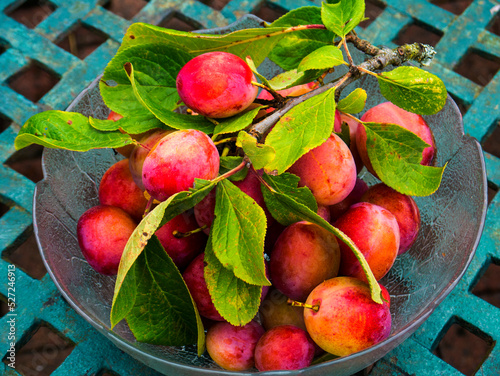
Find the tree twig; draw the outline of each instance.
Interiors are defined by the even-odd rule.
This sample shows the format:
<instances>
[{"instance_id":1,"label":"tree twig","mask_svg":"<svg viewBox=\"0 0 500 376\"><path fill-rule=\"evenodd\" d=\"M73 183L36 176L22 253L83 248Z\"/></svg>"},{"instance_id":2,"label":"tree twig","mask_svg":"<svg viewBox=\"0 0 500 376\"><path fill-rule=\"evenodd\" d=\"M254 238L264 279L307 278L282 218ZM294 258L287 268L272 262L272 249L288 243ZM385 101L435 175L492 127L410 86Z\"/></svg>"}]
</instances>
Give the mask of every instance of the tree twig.
<instances>
[{"instance_id":1,"label":"tree twig","mask_svg":"<svg viewBox=\"0 0 500 376\"><path fill-rule=\"evenodd\" d=\"M416 61L423 65L428 65L432 60L436 52L431 46L417 43L406 44L393 49L386 48L378 49L378 53L358 66L364 70L375 71L380 70L390 65L397 66L411 60ZM342 77L298 97L292 98L282 107L261 121L252 126L250 133L259 140L279 119L294 107L305 101L334 87L337 87L336 96L340 96L340 94L344 88L361 77L366 74L355 66L351 66L351 70L347 73L348 77ZM370 48L371 52L375 51Z\"/></svg>"}]
</instances>

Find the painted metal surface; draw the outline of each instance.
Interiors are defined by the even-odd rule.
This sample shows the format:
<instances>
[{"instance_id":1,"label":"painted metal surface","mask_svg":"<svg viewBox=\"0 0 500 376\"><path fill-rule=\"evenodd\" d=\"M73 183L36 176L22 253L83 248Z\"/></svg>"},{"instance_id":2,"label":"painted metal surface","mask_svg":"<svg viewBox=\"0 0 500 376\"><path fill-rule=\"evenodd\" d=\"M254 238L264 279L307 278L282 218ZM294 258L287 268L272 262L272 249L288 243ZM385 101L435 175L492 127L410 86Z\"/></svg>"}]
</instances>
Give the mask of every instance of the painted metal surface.
<instances>
[{"instance_id":1,"label":"painted metal surface","mask_svg":"<svg viewBox=\"0 0 500 376\"><path fill-rule=\"evenodd\" d=\"M227 25L246 13L256 12L262 5L288 10L305 5L320 4L320 0L231 0L219 12L196 0L152 0L131 20L126 20L104 9L101 1L52 0L56 10L32 30L7 15L20 1L0 0L0 44L6 49L0 56L0 115L13 122L0 134L0 159L3 163L14 154L13 141L20 126L33 114L48 109L65 109L72 99L102 71L117 49L123 34L130 23L138 21L156 23L174 14L181 14L195 25L205 28ZM500 8L500 2L493 0L474 0L461 15L455 15L425 0L385 0L383 13L365 29L358 32L378 44L390 45L400 31L415 22L443 33L436 47L439 53L430 70L443 78L451 94L470 107L464 117L465 131L482 142L492 133L500 118L500 71L483 87L456 73L454 69L471 49L500 59L500 37L488 30ZM413 336L375 365L370 375L461 375L458 371L432 353L450 324L458 321L466 322L473 330L495 343L500 342L499 309L472 294L471 289L491 262L500 262L500 195L496 194L489 207L485 229L476 255L462 281ZM108 370L120 375L157 375L153 371L121 352L95 331L64 302L47 274L42 280L34 279L16 267L16 294L18 319L16 329L19 343L26 341L41 323L47 324L75 344L75 348L53 375L89 375ZM6 298L8 289L6 276L10 264L4 256L32 233L31 211L34 183L2 164L0 168L0 202L11 208L0 219L0 251L3 257L0 262L0 293ZM8 80L34 60L60 77L59 82L35 104L9 87ZM107 36L107 40L83 60L58 47L55 43L79 22L99 30ZM477 374L500 375L500 349L498 345L493 347ZM500 159L485 152L489 183L500 187ZM0 354L3 359L10 349L4 338L4 329L8 327L9 316L0 317ZM0 374L17 375L15 371L0 362Z\"/></svg>"}]
</instances>

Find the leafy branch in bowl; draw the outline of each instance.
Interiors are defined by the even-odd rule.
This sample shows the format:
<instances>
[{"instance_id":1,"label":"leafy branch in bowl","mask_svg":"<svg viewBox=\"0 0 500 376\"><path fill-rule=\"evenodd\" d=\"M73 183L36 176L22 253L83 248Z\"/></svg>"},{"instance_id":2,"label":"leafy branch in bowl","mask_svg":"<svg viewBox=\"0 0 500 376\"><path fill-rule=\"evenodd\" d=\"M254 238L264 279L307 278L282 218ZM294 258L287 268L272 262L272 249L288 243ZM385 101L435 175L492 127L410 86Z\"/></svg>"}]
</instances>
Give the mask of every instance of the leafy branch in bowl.
<instances>
[{"instance_id":1,"label":"leafy branch in bowl","mask_svg":"<svg viewBox=\"0 0 500 376\"><path fill-rule=\"evenodd\" d=\"M204 329L197 306L180 270L165 251L155 234L160 227L199 204L215 189L215 217L204 253L204 275L213 304L223 319L236 326L244 326L257 315L264 287L271 284L267 276L264 247L268 219L264 210L235 185L249 173L259 180L265 204L272 218L284 226L303 221L315 224L333 235L347 246L357 259L368 282L371 300L383 306L382 291L367 260L353 240L318 214L318 197L289 170L298 160L333 137L344 140L346 145L353 143L346 127L335 133L336 113L359 123L366 136L366 149L373 173L394 190L407 195L425 196L437 191L445 167L422 165L422 153L429 145L412 132L396 124L361 120L354 116L364 110L367 94L362 87L342 96L348 86L365 75L375 76L385 98L397 106L414 114L429 115L439 112L446 100L446 89L439 78L415 66L399 66L409 61L428 65L436 52L431 47L417 43L403 45L393 49L376 47L357 36L354 29L364 18L364 1L344 0L294 10L265 27L236 31L222 36L177 31L140 23L133 24L126 33L120 48L105 70L100 83L101 95L107 107L122 116L118 121L89 118L77 113L48 111L32 116L21 129L14 145L19 149L34 143L49 147L83 152L95 148L118 148L128 145L142 146L136 136L158 128L171 132L193 130L209 136L220 157L220 174L213 178L196 176L194 184L156 202L151 196L146 213L128 240L119 265L111 314L112 327L125 319L138 341L164 345L197 344L199 353L204 352ZM253 74L252 85L270 93L271 99L256 98L244 110L223 118L187 111L181 106L178 85L178 73L194 58L212 52L226 52L243 58ZM268 58L283 70L274 77L263 77L258 68ZM353 47L368 55L364 62L355 62L350 52ZM311 84L300 96L282 94L286 90ZM338 73L339 67L347 67L347 73ZM389 65L397 68L383 72Z\"/></svg>"}]
</instances>

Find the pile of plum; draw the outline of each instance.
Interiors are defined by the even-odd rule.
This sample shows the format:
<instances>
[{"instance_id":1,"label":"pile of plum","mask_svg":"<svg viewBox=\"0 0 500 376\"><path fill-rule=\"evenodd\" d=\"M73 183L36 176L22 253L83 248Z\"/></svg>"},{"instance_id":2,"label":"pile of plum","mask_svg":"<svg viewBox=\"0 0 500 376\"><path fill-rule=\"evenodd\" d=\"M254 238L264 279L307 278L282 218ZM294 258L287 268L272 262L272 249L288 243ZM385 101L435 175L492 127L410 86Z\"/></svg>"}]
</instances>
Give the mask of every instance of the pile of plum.
<instances>
[{"instance_id":1,"label":"pile of plum","mask_svg":"<svg viewBox=\"0 0 500 376\"><path fill-rule=\"evenodd\" d=\"M382 286L383 304L376 303L371 298L365 274L350 248L328 231L315 224L303 221L284 227L275 220L266 208L261 188L261 172L249 167L246 178L232 182L264 209L267 218L266 265L271 287L263 286L259 315L248 324L238 327L227 323L214 307L204 277L204 249L214 216L215 189L191 210L182 213L158 229L155 234L180 271L208 330L206 337L207 351L214 361L225 369L239 371L255 367L259 370L297 369L309 366L314 357L326 352L342 357L361 350L388 338L391 328L390 296ZM152 206L176 193L191 189L196 178L210 180L219 176L221 150L206 133L196 130L168 130L156 129L137 136L137 144L119 150L126 158L116 163L104 174L99 187L99 205L86 211L78 221L77 233L82 254L97 272L109 275L116 274L125 244L139 222ZM340 132L343 123L349 124L350 146L336 133L298 159L288 171L300 178L300 185L310 189L318 204L318 214L348 236L364 255L376 279L380 280L391 268L397 256L407 251L416 239L420 226L420 212L412 197L399 193L382 183L369 187L358 175L363 166L374 175L366 148L366 132L354 120L336 111L335 131ZM228 117L252 108L256 98L272 100L272 95L252 84L256 80L249 66L240 58L226 52L210 52L194 58L182 68L177 78L177 89L182 101L193 115L215 119ZM429 145L423 152L422 164L431 165L436 151L432 134L423 118L387 102L369 109L360 120L397 124L415 133ZM319 84L310 83L279 92L284 97L297 96L312 90ZM111 112L109 119L119 119L120 115Z\"/></svg>"}]
</instances>

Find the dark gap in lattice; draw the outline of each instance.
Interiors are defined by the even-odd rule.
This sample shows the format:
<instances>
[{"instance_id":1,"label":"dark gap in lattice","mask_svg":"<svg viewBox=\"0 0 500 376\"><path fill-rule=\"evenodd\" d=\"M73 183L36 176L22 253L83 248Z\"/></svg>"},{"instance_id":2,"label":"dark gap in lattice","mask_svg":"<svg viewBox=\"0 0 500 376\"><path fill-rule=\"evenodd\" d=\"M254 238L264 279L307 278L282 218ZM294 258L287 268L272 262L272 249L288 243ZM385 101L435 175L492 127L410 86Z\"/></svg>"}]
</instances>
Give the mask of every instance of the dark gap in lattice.
<instances>
[{"instance_id":1,"label":"dark gap in lattice","mask_svg":"<svg viewBox=\"0 0 500 376\"><path fill-rule=\"evenodd\" d=\"M43 173L41 165L41 160L43 149L40 145L33 144L29 146L17 151L13 154L6 160L4 164L34 182L40 181L43 177Z\"/></svg>"},{"instance_id":2,"label":"dark gap in lattice","mask_svg":"<svg viewBox=\"0 0 500 376\"><path fill-rule=\"evenodd\" d=\"M493 130L486 138L482 143L483 150L499 158L500 158L500 122L497 122Z\"/></svg>"},{"instance_id":3,"label":"dark gap in lattice","mask_svg":"<svg viewBox=\"0 0 500 376\"><path fill-rule=\"evenodd\" d=\"M366 0L365 5L365 15L368 19L364 21L359 24L360 27L365 28L368 26L385 10L386 6L382 1L376 0Z\"/></svg>"},{"instance_id":4,"label":"dark gap in lattice","mask_svg":"<svg viewBox=\"0 0 500 376\"><path fill-rule=\"evenodd\" d=\"M497 187L491 183L488 182L488 190L487 194L488 198L488 205L491 203L498 192L498 187Z\"/></svg>"},{"instance_id":5,"label":"dark gap in lattice","mask_svg":"<svg viewBox=\"0 0 500 376\"><path fill-rule=\"evenodd\" d=\"M199 1L215 10L221 10L232 0L199 0Z\"/></svg>"},{"instance_id":6,"label":"dark gap in lattice","mask_svg":"<svg viewBox=\"0 0 500 376\"><path fill-rule=\"evenodd\" d=\"M60 47L82 60L89 55L107 40L109 37L101 31L92 27L82 23L75 24L70 32L65 35L57 44Z\"/></svg>"},{"instance_id":7,"label":"dark gap in lattice","mask_svg":"<svg viewBox=\"0 0 500 376\"><path fill-rule=\"evenodd\" d=\"M19 3L21 4L17 3L15 7L5 9L5 13L10 17L29 28L34 28L52 13L55 11L56 7L55 5L47 1L41 0L29 0Z\"/></svg>"},{"instance_id":8,"label":"dark gap in lattice","mask_svg":"<svg viewBox=\"0 0 500 376\"><path fill-rule=\"evenodd\" d=\"M0 218L4 215L10 210L10 206L7 205L1 202L0 203Z\"/></svg>"},{"instance_id":9,"label":"dark gap in lattice","mask_svg":"<svg viewBox=\"0 0 500 376\"><path fill-rule=\"evenodd\" d=\"M430 2L448 11L457 15L459 15L464 12L467 7L474 1L472 0L431 0Z\"/></svg>"},{"instance_id":10,"label":"dark gap in lattice","mask_svg":"<svg viewBox=\"0 0 500 376\"><path fill-rule=\"evenodd\" d=\"M1 113L0 114L0 133L7 129L10 125L12 122L12 120L11 120L5 116Z\"/></svg>"},{"instance_id":11,"label":"dark gap in lattice","mask_svg":"<svg viewBox=\"0 0 500 376\"><path fill-rule=\"evenodd\" d=\"M478 274L480 279L476 282L471 290L472 293L482 299L496 307L500 308L500 263L496 260L492 260L483 267Z\"/></svg>"},{"instance_id":12,"label":"dark gap in lattice","mask_svg":"<svg viewBox=\"0 0 500 376\"><path fill-rule=\"evenodd\" d=\"M486 86L493 78L500 68L500 59L494 56L475 49L469 49L465 55L454 69L454 71L481 86Z\"/></svg>"},{"instance_id":13,"label":"dark gap in lattice","mask_svg":"<svg viewBox=\"0 0 500 376\"><path fill-rule=\"evenodd\" d=\"M435 46L439 41L444 34L440 31L435 29L428 25L418 22L414 22L401 30L396 38L393 42L399 45L413 43L418 42Z\"/></svg>"},{"instance_id":14,"label":"dark gap in lattice","mask_svg":"<svg viewBox=\"0 0 500 376\"><path fill-rule=\"evenodd\" d=\"M31 234L28 239L15 249L9 252L8 260L13 264L14 264L24 271L33 278L40 279L44 277L47 272L41 257L34 234Z\"/></svg>"},{"instance_id":15,"label":"dark gap in lattice","mask_svg":"<svg viewBox=\"0 0 500 376\"><path fill-rule=\"evenodd\" d=\"M494 342L491 337L469 323L458 317L454 317L447 325L444 334L433 352L437 356L450 365L462 373L467 376L472 376L479 370L483 362L486 360L494 346Z\"/></svg>"},{"instance_id":16,"label":"dark gap in lattice","mask_svg":"<svg viewBox=\"0 0 500 376\"><path fill-rule=\"evenodd\" d=\"M166 16L158 25L165 28L183 31L192 31L202 29L203 25L196 21L186 17L182 14L177 12L172 12Z\"/></svg>"},{"instance_id":17,"label":"dark gap in lattice","mask_svg":"<svg viewBox=\"0 0 500 376\"><path fill-rule=\"evenodd\" d=\"M39 376L49 376L69 355L75 347L74 343L57 332L58 331L46 323L39 323L37 328L26 338L24 338L24 344L18 346L16 353L16 369L21 375L26 376L36 375ZM3 362L5 363L9 361L4 358Z\"/></svg>"},{"instance_id":18,"label":"dark gap in lattice","mask_svg":"<svg viewBox=\"0 0 500 376\"><path fill-rule=\"evenodd\" d=\"M490 26L486 29L489 31L495 34L500 36L500 12L497 12L490 23Z\"/></svg>"},{"instance_id":19,"label":"dark gap in lattice","mask_svg":"<svg viewBox=\"0 0 500 376\"><path fill-rule=\"evenodd\" d=\"M148 2L144 0L110 0L105 3L103 7L109 11L119 16L128 20L132 19L138 13L146 6Z\"/></svg>"},{"instance_id":20,"label":"dark gap in lattice","mask_svg":"<svg viewBox=\"0 0 500 376\"><path fill-rule=\"evenodd\" d=\"M451 93L448 94L452 97L452 98L456 104L462 116L464 116L468 110L470 106L470 104L468 104L462 100Z\"/></svg>"},{"instance_id":21,"label":"dark gap in lattice","mask_svg":"<svg viewBox=\"0 0 500 376\"><path fill-rule=\"evenodd\" d=\"M9 311L9 306L7 303L7 298L2 294L0 294L0 318L6 315Z\"/></svg>"},{"instance_id":22,"label":"dark gap in lattice","mask_svg":"<svg viewBox=\"0 0 500 376\"><path fill-rule=\"evenodd\" d=\"M0 55L2 55L6 50L7 52L8 47L9 46L0 39Z\"/></svg>"},{"instance_id":23,"label":"dark gap in lattice","mask_svg":"<svg viewBox=\"0 0 500 376\"><path fill-rule=\"evenodd\" d=\"M35 103L37 102L59 82L60 78L57 74L41 64L33 60L28 65L12 76L7 79L8 86L18 93Z\"/></svg>"},{"instance_id":24,"label":"dark gap in lattice","mask_svg":"<svg viewBox=\"0 0 500 376\"><path fill-rule=\"evenodd\" d=\"M287 11L270 3L270 4L264 2L251 13L258 17L267 22L272 22L284 15Z\"/></svg>"}]
</instances>

